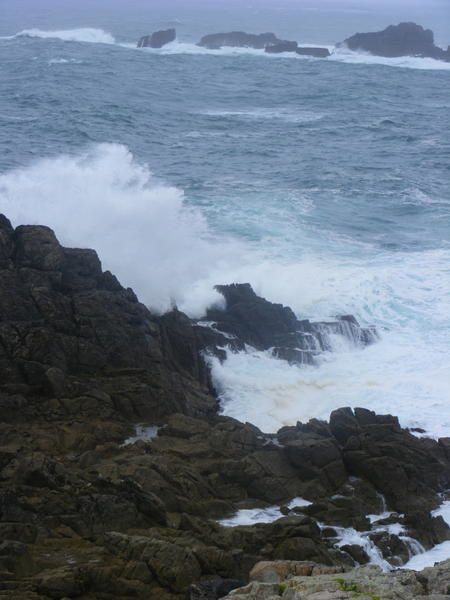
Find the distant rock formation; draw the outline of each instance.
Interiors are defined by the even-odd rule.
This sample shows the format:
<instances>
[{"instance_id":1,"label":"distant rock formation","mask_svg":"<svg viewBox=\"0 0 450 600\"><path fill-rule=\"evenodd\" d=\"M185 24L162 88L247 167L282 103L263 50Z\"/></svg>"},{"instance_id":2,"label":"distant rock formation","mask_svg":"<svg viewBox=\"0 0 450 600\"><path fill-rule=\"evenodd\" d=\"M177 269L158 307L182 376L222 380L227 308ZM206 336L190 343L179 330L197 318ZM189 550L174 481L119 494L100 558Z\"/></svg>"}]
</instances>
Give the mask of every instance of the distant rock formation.
<instances>
[{"instance_id":1,"label":"distant rock formation","mask_svg":"<svg viewBox=\"0 0 450 600\"><path fill-rule=\"evenodd\" d=\"M223 47L247 47L257 49L263 49L269 46L286 43L282 40L278 39L274 33L253 34L238 31L234 32L212 34L204 36L197 45L211 49L219 49Z\"/></svg>"},{"instance_id":2,"label":"distant rock formation","mask_svg":"<svg viewBox=\"0 0 450 600\"><path fill-rule=\"evenodd\" d=\"M389 57L415 56L424 57L428 57L441 60L450 61L450 48L445 51L434 44L434 35L432 31L424 29L423 27L411 22L406 22L395 26L391 25L382 31L367 33L358 33L345 40L343 44L353 51L366 51L378 56Z\"/></svg>"},{"instance_id":3,"label":"distant rock formation","mask_svg":"<svg viewBox=\"0 0 450 600\"><path fill-rule=\"evenodd\" d=\"M243 32L230 32L228 33L222 33L206 35L200 41L197 45L211 49L219 49L223 47L244 47L256 49L264 49L266 53L277 54L288 52L308 56L323 58L331 55L327 48L314 48L298 47L298 43L294 41L282 40L272 33L254 34L250 34Z\"/></svg>"},{"instance_id":4,"label":"distant rock formation","mask_svg":"<svg viewBox=\"0 0 450 600\"><path fill-rule=\"evenodd\" d=\"M166 45L176 40L176 30L172 28L171 29L163 30L155 32L152 34L141 37L137 45L138 48L146 47L155 48L161 48Z\"/></svg>"}]
</instances>

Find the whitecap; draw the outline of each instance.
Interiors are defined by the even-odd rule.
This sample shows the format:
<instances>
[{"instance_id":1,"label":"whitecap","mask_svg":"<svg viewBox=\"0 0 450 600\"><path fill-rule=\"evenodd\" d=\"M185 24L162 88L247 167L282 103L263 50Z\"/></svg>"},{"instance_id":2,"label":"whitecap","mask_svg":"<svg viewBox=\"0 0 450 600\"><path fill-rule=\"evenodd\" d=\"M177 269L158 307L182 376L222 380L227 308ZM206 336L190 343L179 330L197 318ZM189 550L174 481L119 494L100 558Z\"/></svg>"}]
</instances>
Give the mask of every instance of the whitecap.
<instances>
[{"instance_id":1,"label":"whitecap","mask_svg":"<svg viewBox=\"0 0 450 600\"><path fill-rule=\"evenodd\" d=\"M377 56L372 54L360 51L358 52L351 51L345 48L336 48L328 59L348 64L360 64L369 66L374 65L382 65L392 67L425 70L450 70L450 63L432 58L426 58L410 56L397 57L393 58Z\"/></svg>"},{"instance_id":2,"label":"whitecap","mask_svg":"<svg viewBox=\"0 0 450 600\"><path fill-rule=\"evenodd\" d=\"M13 36L5 39L10 39L23 37L27 37L47 39L57 39L65 41L93 43L114 44L115 40L111 34L101 29L91 28L82 28L66 30L43 30L35 28L23 30Z\"/></svg>"}]
</instances>

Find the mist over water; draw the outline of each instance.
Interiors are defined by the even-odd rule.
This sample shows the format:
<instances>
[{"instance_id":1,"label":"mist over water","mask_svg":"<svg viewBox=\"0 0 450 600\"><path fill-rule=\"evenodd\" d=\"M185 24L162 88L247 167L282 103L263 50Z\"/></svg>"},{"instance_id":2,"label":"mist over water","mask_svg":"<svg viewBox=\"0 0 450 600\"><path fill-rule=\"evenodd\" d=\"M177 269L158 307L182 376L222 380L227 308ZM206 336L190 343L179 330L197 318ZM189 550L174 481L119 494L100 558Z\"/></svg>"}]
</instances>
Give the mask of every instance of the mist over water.
<instances>
[{"instance_id":1,"label":"mist over water","mask_svg":"<svg viewBox=\"0 0 450 600\"><path fill-rule=\"evenodd\" d=\"M263 353L231 355L223 365L212 360L213 375L226 413L270 431L312 417L327 418L332 409L349 404L397 414L404 425L425 428L431 436L450 435L449 395L450 293L450 75L447 64L415 58L393 60L343 53L325 61L292 57L269 57L260 52L244 50L207 51L194 45L202 34L228 29L273 30L280 36L331 46L358 30L370 30L410 18L435 29L438 43L450 43L450 19L445 20L445 2L415 3L326 2L313 6L289 1L276 6L229 4L222 10L207 5L172 2L160 6L142 2L77 4L63 10L59 3L18 1L6 12L1 6L0 45L0 209L16 224L37 222L53 227L62 244L96 248L104 264L156 311L165 311L174 303L193 316L201 316L208 305L221 300L213 288L217 283L250 282L259 294L292 307L302 318L323 319L349 313L380 330L381 342L361 352L341 343L314 368L294 368ZM137 37L161 26L177 26L180 40L158 52L134 49Z\"/></svg>"}]
</instances>

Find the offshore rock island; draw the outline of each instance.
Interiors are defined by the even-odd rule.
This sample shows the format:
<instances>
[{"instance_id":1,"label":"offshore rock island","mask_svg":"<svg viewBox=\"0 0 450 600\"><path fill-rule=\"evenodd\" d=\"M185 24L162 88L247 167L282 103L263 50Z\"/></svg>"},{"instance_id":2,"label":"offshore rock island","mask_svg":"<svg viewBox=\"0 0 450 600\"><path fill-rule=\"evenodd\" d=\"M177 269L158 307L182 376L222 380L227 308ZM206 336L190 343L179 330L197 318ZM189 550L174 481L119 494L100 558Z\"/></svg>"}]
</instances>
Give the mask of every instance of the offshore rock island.
<instances>
[{"instance_id":1,"label":"offshore rock island","mask_svg":"<svg viewBox=\"0 0 450 600\"><path fill-rule=\"evenodd\" d=\"M376 56L392 58L411 56L435 59L450 62L450 46L445 50L435 45L433 32L411 22L407 22L396 25L392 25L381 31L366 33L357 33L336 46L358 52L367 52ZM197 45L212 50L218 50L225 47L238 48L251 48L264 51L270 54L295 53L299 55L320 58L327 58L332 54L328 48L316 46L311 47L299 45L296 41L281 40L273 33L252 34L240 31L212 34L204 36ZM159 31L141 38L138 43L138 48L145 47L160 48L176 40L176 32L174 28L166 31Z\"/></svg>"},{"instance_id":2,"label":"offshore rock island","mask_svg":"<svg viewBox=\"0 0 450 600\"><path fill-rule=\"evenodd\" d=\"M407 574L384 575L374 566L352 572L353 567L377 560L386 570L404 565L413 555L450 539L450 527L433 512L441 505L450 486L450 439L421 439L401 427L395 416L378 415L364 408L334 410L328 422L315 419L269 433L220 414L220 406L205 355L227 361L227 353L244 351L248 345L297 364L314 364L321 352L330 351L329 335L344 336L361 349L377 341L377 333L345 315L323 324L298 319L289 308L267 302L245 284L217 286L225 301L224 308L211 308L199 322L175 310L161 316L153 315L111 272L104 272L95 250L63 248L52 230L44 226L20 226L14 229L6 217L0 216L0 431L0 597L19 600L145 598L220 598L252 581L251 586L235 592L234 598L303 598L320 591L330 598L448 596L449 563L420 575ZM348 531L364 540L364 545L347 541ZM257 510L264 518L248 520Z\"/></svg>"}]
</instances>

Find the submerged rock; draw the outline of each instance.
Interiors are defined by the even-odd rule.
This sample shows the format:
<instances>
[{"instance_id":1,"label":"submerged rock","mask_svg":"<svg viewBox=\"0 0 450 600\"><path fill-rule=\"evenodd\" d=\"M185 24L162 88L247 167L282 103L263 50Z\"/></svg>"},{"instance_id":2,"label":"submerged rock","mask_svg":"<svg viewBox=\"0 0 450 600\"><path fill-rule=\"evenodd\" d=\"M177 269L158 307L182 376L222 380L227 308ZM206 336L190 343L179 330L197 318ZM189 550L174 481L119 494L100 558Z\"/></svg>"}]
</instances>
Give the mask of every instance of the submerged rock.
<instances>
[{"instance_id":1,"label":"submerged rock","mask_svg":"<svg viewBox=\"0 0 450 600\"><path fill-rule=\"evenodd\" d=\"M197 45L211 49L219 49L223 47L245 47L257 49L263 49L267 46L274 46L284 42L278 39L276 35L272 33L251 34L240 31L233 31L235 32L210 34L203 37Z\"/></svg>"},{"instance_id":2,"label":"submerged rock","mask_svg":"<svg viewBox=\"0 0 450 600\"><path fill-rule=\"evenodd\" d=\"M395 26L392 25L381 31L366 33L358 33L345 40L343 44L351 50L358 51L365 51L375 55L387 57L418 56L450 61L450 50L446 51L434 45L434 35L432 31L424 28L412 22L406 22Z\"/></svg>"},{"instance_id":3,"label":"submerged rock","mask_svg":"<svg viewBox=\"0 0 450 600\"><path fill-rule=\"evenodd\" d=\"M298 46L297 42L289 41L284 41L286 42L281 42L274 45L266 46L264 51L267 53L277 54L287 52L296 52Z\"/></svg>"},{"instance_id":4,"label":"submerged rock","mask_svg":"<svg viewBox=\"0 0 450 600\"><path fill-rule=\"evenodd\" d=\"M160 48L176 40L176 30L171 28L171 29L154 32L153 34L144 36L139 39L137 46L139 48L145 47L156 48L154 49Z\"/></svg>"},{"instance_id":5,"label":"submerged rock","mask_svg":"<svg viewBox=\"0 0 450 600\"><path fill-rule=\"evenodd\" d=\"M318 58L326 58L332 55L328 49L329 48L313 47L299 47L295 50L298 55L315 57Z\"/></svg>"}]
</instances>

